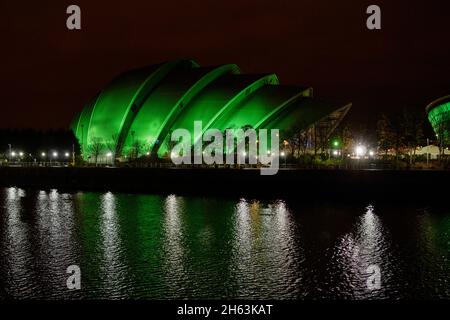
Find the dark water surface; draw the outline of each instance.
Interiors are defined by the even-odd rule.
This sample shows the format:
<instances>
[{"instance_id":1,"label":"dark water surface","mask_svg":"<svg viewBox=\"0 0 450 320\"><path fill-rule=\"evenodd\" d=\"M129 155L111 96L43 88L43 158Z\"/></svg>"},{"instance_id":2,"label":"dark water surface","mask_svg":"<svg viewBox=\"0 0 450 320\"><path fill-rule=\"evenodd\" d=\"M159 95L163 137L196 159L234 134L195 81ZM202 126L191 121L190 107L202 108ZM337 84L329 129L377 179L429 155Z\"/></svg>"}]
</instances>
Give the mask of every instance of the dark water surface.
<instances>
[{"instance_id":1,"label":"dark water surface","mask_svg":"<svg viewBox=\"0 0 450 320\"><path fill-rule=\"evenodd\" d=\"M25 190L18 188L1 188L0 193L0 298L154 298L158 299L189 298L327 299L342 298L351 299L450 298L450 209L416 205L409 199L402 199L398 205L370 203L353 204L300 198L294 201L251 199L211 198L114 193L75 192L66 193L55 190ZM81 268L82 288L75 291L67 290L68 265L77 265ZM370 266L376 266L380 269L379 288L370 287L367 282L372 273Z\"/></svg>"}]
</instances>

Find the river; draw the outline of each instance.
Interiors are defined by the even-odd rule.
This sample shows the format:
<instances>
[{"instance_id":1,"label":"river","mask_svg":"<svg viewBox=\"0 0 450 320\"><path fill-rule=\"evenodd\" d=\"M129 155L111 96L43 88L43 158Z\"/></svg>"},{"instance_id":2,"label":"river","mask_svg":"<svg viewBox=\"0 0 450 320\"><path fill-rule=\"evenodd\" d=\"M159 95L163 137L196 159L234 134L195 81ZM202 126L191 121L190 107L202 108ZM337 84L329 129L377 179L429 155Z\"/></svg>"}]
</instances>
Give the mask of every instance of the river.
<instances>
[{"instance_id":1,"label":"river","mask_svg":"<svg viewBox=\"0 0 450 320\"><path fill-rule=\"evenodd\" d=\"M0 189L0 298L41 299L210 299L232 298L253 299L353 299L450 298L450 208L443 206L419 204L410 199L403 199L397 203L346 201L304 198L300 194L297 200L205 197L94 192L68 192L56 190L29 190L11 187ZM80 266L81 274L81 290L68 290L66 283L68 277L67 268L72 265Z\"/></svg>"}]
</instances>

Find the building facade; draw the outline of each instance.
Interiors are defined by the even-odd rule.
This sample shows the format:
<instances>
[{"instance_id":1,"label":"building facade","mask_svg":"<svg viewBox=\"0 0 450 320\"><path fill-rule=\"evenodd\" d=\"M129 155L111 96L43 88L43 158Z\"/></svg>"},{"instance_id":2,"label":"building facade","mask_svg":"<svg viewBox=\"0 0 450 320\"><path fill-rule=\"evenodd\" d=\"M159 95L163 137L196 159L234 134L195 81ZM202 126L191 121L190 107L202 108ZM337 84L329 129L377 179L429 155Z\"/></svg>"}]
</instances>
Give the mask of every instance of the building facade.
<instances>
[{"instance_id":1,"label":"building facade","mask_svg":"<svg viewBox=\"0 0 450 320\"><path fill-rule=\"evenodd\" d=\"M204 67L191 60L176 60L125 72L114 79L101 90L84 108L73 121L72 128L81 145L83 158L90 161L106 155L119 160L125 160L130 153L136 157L147 155L163 157L168 154L170 147L170 134L174 130L182 127L192 132L194 121L201 121L203 132L212 128L221 130L243 128L266 129L280 129L280 141L299 131L314 128L314 132L322 132L321 138L329 136L352 106L348 103L344 104L329 103L315 98L311 87L304 87L281 85L276 74L243 74L237 65L231 64Z\"/></svg>"}]
</instances>

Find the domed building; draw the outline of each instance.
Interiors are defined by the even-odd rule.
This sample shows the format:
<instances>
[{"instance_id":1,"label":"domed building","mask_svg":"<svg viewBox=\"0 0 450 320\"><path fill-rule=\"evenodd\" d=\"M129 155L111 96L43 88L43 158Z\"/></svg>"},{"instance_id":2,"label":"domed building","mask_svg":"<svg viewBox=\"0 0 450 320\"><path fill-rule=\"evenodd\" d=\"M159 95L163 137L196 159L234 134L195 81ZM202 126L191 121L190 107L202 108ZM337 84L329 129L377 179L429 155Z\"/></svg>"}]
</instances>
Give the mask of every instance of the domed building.
<instances>
[{"instance_id":1,"label":"domed building","mask_svg":"<svg viewBox=\"0 0 450 320\"><path fill-rule=\"evenodd\" d=\"M426 108L427 115L429 120L438 139L440 145L446 144L450 144L450 95L440 98L430 103Z\"/></svg>"},{"instance_id":2,"label":"domed building","mask_svg":"<svg viewBox=\"0 0 450 320\"><path fill-rule=\"evenodd\" d=\"M145 155L156 155L160 157L167 155L170 145L170 134L174 129L181 128L192 130L194 121L202 121L203 132L211 128L222 130L233 128L280 129L280 139L286 139L296 132L313 128L315 133L322 132L322 137L328 137L350 109L351 104L338 105L313 98L313 88L281 85L275 74L243 74L236 64L203 67L193 60L176 60L125 72L114 79L96 96L88 103L72 123L72 128L80 143L84 159L92 161L93 157L107 155L123 161L132 153L137 157Z\"/></svg>"}]
</instances>

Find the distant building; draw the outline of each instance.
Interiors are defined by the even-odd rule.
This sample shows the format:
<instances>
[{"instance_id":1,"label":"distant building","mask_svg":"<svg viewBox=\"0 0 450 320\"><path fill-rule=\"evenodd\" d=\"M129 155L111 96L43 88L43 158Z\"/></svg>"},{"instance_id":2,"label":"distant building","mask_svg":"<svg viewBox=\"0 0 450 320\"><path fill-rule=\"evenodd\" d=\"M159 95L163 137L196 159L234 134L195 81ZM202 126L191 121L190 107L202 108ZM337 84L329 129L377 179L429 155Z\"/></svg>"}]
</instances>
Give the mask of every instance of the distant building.
<instances>
[{"instance_id":1,"label":"distant building","mask_svg":"<svg viewBox=\"0 0 450 320\"><path fill-rule=\"evenodd\" d=\"M203 67L191 60L178 60L129 71L120 75L109 83L82 111L73 121L72 128L81 145L84 158L92 160L93 153L101 157L107 156L123 160L133 151L136 157L147 155L157 155L161 157L168 154L172 130L180 128L192 130L194 121L202 121L204 130L211 128L223 130L231 128L280 129L281 140L291 134L314 127L314 132L321 132L321 138L328 138L351 107L351 104L340 104L329 103L313 98L313 88L280 85L276 74L243 74L235 64Z\"/></svg>"},{"instance_id":2,"label":"distant building","mask_svg":"<svg viewBox=\"0 0 450 320\"><path fill-rule=\"evenodd\" d=\"M443 97L438 99L430 103L426 108L427 115L430 122L437 137L438 145L443 147L450 145L450 95Z\"/></svg>"}]
</instances>

